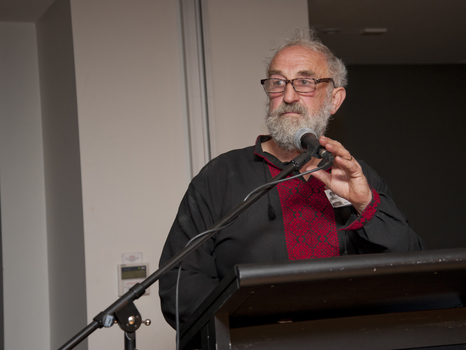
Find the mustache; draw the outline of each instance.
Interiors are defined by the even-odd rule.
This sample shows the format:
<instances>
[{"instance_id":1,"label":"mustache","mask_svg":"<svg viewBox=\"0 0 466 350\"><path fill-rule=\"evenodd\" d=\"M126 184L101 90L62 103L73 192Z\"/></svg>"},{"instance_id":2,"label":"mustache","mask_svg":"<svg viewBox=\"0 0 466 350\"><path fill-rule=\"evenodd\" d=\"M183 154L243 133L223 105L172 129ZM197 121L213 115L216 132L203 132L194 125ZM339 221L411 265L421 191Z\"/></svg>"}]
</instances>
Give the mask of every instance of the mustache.
<instances>
[{"instance_id":1,"label":"mustache","mask_svg":"<svg viewBox=\"0 0 466 350\"><path fill-rule=\"evenodd\" d=\"M283 103L273 111L271 113L276 116L281 116L286 113L295 113L304 116L308 114L308 111L306 107L296 102L295 103L289 104Z\"/></svg>"}]
</instances>

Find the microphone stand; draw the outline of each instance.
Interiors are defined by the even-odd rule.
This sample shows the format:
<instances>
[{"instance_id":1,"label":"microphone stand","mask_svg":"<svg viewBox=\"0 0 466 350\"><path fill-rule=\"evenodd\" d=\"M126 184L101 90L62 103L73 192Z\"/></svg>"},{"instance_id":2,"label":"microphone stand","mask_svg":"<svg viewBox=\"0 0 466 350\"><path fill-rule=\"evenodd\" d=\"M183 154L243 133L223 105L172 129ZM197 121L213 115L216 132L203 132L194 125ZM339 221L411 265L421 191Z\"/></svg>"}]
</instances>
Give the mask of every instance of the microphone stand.
<instances>
[{"instance_id":1,"label":"microphone stand","mask_svg":"<svg viewBox=\"0 0 466 350\"><path fill-rule=\"evenodd\" d=\"M125 333L125 350L136 350L136 331L142 323L141 316L133 302L144 294L147 288L157 281L163 275L176 266L187 256L218 232L219 228L231 222L269 191L276 185L272 183L270 186L266 186L256 193L252 195L211 227L212 232L196 240L181 250L156 271L140 283L135 284L132 288L107 308L94 317L92 322L79 332L58 350L67 350L72 349L85 339L97 329L104 327L110 328L114 323L118 323L120 327ZM309 153L306 151L296 157L276 176L270 182L278 181L285 178L294 171L298 170L311 159L315 152Z\"/></svg>"}]
</instances>

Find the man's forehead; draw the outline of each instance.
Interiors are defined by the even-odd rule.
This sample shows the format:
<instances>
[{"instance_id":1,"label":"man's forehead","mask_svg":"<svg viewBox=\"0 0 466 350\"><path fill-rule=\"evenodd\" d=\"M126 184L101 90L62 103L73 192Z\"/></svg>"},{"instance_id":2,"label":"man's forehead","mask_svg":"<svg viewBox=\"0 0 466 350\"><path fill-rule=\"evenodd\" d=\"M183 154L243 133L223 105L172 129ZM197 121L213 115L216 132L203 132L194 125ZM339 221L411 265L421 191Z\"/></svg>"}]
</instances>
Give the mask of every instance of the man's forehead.
<instances>
[{"instance_id":1,"label":"man's forehead","mask_svg":"<svg viewBox=\"0 0 466 350\"><path fill-rule=\"evenodd\" d=\"M317 75L318 74L309 69L305 69L307 70L301 70L297 72L296 73L297 76L310 77L316 77ZM270 75L268 76L275 75L282 75L285 73L281 70L277 69L269 69L268 74Z\"/></svg>"},{"instance_id":2,"label":"man's forehead","mask_svg":"<svg viewBox=\"0 0 466 350\"><path fill-rule=\"evenodd\" d=\"M279 51L272 60L268 71L268 75L289 73L292 69L294 75L301 75L313 77L318 76L326 72L327 72L327 63L323 54L306 47L300 46L290 46L292 47L287 47Z\"/></svg>"}]
</instances>

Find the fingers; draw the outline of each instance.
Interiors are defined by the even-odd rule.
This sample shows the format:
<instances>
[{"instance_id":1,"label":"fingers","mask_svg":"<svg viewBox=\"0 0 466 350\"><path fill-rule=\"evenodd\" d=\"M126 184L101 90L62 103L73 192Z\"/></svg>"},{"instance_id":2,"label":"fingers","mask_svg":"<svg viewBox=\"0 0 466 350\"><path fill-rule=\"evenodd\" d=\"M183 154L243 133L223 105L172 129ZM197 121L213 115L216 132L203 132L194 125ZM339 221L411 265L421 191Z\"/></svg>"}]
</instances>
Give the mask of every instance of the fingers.
<instances>
[{"instance_id":1,"label":"fingers","mask_svg":"<svg viewBox=\"0 0 466 350\"><path fill-rule=\"evenodd\" d=\"M323 172L317 172L314 176L324 183L328 188L341 197L351 202L356 210L360 213L365 209L372 199L372 194L369 185L360 165L357 161L345 147L339 142L323 136L319 140L320 144L333 154L335 158L331 173Z\"/></svg>"},{"instance_id":2,"label":"fingers","mask_svg":"<svg viewBox=\"0 0 466 350\"><path fill-rule=\"evenodd\" d=\"M333 154L336 159L340 159L339 163L345 166L349 167L355 163L353 157L348 150L347 151L340 142L336 141L322 135L319 140L320 144Z\"/></svg>"}]
</instances>

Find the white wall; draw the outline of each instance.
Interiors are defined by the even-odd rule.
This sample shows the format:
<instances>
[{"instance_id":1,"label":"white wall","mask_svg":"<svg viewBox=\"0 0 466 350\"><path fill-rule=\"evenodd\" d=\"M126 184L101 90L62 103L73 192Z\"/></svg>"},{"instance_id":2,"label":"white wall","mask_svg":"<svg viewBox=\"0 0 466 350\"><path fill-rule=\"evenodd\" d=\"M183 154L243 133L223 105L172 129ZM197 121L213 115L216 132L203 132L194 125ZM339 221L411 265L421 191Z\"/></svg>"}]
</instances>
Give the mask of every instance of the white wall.
<instances>
[{"instance_id":1,"label":"white wall","mask_svg":"<svg viewBox=\"0 0 466 350\"><path fill-rule=\"evenodd\" d=\"M37 59L36 32L34 24L20 23L0 23L0 181L3 257L4 317L5 349L41 349L45 350L50 348L49 301L44 181L38 63Z\"/></svg>"},{"instance_id":2,"label":"white wall","mask_svg":"<svg viewBox=\"0 0 466 350\"><path fill-rule=\"evenodd\" d=\"M60 347L86 323L86 298L82 196L79 141L75 73L70 5L68 0L56 0L36 24L40 80L45 189L46 201L48 275L50 308L50 345L52 349ZM76 350L85 349L87 344L83 343Z\"/></svg>"},{"instance_id":3,"label":"white wall","mask_svg":"<svg viewBox=\"0 0 466 350\"><path fill-rule=\"evenodd\" d=\"M186 130L182 56L180 39L181 35L177 2L171 0L155 1L76 0L71 2L76 72L81 160L86 262L87 307L88 321L117 299L117 264L121 263L121 253L142 252L145 261L149 262L152 272L156 269L163 244L189 179L189 164L187 146L182 140ZM137 343L139 349L171 349L174 344L175 333L164 321L159 307L158 288L156 283L148 295L142 297L135 303L144 319L149 318L153 322L150 327L142 326L137 333ZM117 327L95 331L89 339L89 349L115 349L123 346L123 332Z\"/></svg>"}]
</instances>

